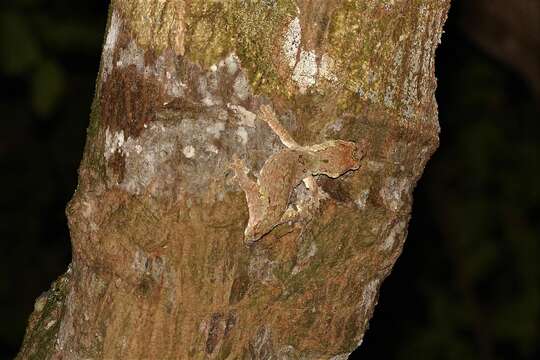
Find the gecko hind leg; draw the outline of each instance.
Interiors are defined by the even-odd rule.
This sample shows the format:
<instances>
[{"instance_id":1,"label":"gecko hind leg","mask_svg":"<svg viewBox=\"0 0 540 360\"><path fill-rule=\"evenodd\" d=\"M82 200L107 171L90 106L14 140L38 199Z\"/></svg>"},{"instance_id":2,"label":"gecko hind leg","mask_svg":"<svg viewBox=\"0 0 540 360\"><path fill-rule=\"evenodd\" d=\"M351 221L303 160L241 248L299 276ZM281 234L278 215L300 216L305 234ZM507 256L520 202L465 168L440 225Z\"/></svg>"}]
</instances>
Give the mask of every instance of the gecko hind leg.
<instances>
[{"instance_id":1,"label":"gecko hind leg","mask_svg":"<svg viewBox=\"0 0 540 360\"><path fill-rule=\"evenodd\" d=\"M245 232L247 234L251 233L253 228L260 220L263 217L267 207L259 188L259 184L248 176L249 171L243 160L234 155L231 167L234 172L236 180L245 194L248 207L249 217Z\"/></svg>"}]
</instances>

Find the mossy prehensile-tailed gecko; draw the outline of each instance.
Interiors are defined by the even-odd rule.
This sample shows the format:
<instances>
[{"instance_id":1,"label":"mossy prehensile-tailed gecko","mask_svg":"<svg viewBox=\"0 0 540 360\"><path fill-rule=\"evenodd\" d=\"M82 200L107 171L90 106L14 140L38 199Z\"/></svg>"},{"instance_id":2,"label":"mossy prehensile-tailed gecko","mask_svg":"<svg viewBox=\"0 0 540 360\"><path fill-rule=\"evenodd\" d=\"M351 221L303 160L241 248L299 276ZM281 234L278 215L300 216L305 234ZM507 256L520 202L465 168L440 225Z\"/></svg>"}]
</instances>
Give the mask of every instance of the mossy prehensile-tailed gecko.
<instances>
[{"instance_id":1,"label":"mossy prehensile-tailed gecko","mask_svg":"<svg viewBox=\"0 0 540 360\"><path fill-rule=\"evenodd\" d=\"M264 163L256 182L248 176L249 170L242 160L234 156L231 166L234 171L236 180L246 195L249 214L249 219L244 234L246 243L253 243L272 230L276 226L291 220L295 217L295 211L288 207L291 195L296 187L303 181L315 199L319 196L317 184L314 176L321 175L336 178L351 170L357 170L363 154L355 142L340 140L330 140L317 145L303 146L298 144L281 124L269 106L262 105L257 116L266 123L278 136L286 148L270 156Z\"/></svg>"}]
</instances>

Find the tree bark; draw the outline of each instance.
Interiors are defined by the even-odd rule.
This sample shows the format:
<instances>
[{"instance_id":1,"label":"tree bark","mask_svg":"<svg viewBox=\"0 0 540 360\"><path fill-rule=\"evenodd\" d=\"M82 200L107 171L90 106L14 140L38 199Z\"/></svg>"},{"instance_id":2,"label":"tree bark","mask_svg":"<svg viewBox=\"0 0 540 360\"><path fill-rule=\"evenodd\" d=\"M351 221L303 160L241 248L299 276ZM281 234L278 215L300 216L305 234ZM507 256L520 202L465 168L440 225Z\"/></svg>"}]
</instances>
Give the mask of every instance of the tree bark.
<instances>
[{"instance_id":1,"label":"tree bark","mask_svg":"<svg viewBox=\"0 0 540 360\"><path fill-rule=\"evenodd\" d=\"M79 185L67 208L73 253L72 263L65 275L37 300L18 359L344 359L360 344L377 301L378 290L402 250L411 208L413 189L439 140L435 93L434 59L450 0L388 1L370 0L344 1L300 1L116 0L112 2L84 155L79 172ZM362 156L358 168L330 178L319 170L314 187L296 183L287 191L261 194L262 199L283 196L297 215L277 225L250 246L244 243L244 230L251 214L244 191L231 168L233 158L242 158L254 179L269 160L287 151L274 131L258 116L262 104L268 105L294 141L324 166L330 166L319 154L338 139L357 144ZM270 182L277 188L304 157L302 151L281 164ZM266 216L280 218L272 208Z\"/></svg>"}]
</instances>

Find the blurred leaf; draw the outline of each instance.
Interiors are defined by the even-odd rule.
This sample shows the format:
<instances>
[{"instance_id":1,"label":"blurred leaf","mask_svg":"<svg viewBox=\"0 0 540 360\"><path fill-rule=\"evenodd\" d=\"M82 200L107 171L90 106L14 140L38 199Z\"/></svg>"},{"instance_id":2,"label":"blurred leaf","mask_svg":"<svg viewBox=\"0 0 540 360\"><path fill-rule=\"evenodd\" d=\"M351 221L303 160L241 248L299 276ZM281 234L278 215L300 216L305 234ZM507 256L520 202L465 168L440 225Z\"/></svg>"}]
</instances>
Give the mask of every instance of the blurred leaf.
<instances>
[{"instance_id":1,"label":"blurred leaf","mask_svg":"<svg viewBox=\"0 0 540 360\"><path fill-rule=\"evenodd\" d=\"M540 314L538 305L540 298L539 292L535 289L529 289L506 301L498 308L494 315L496 335L501 339L507 342L510 342L517 346L522 354L526 356L534 352L539 334L539 326L537 320Z\"/></svg>"},{"instance_id":2,"label":"blurred leaf","mask_svg":"<svg viewBox=\"0 0 540 360\"><path fill-rule=\"evenodd\" d=\"M54 19L44 16L40 16L36 20L40 30L40 35L47 45L59 50L70 51L85 51L93 54L99 51L103 39L100 35L102 31L101 24L93 24L78 19L77 21L63 18L59 19Z\"/></svg>"},{"instance_id":3,"label":"blurred leaf","mask_svg":"<svg viewBox=\"0 0 540 360\"><path fill-rule=\"evenodd\" d=\"M57 105L64 90L65 86L65 77L62 69L55 61L47 61L39 65L33 78L32 87L32 104L35 112L40 115L47 115L51 113Z\"/></svg>"},{"instance_id":4,"label":"blurred leaf","mask_svg":"<svg viewBox=\"0 0 540 360\"><path fill-rule=\"evenodd\" d=\"M13 12L4 12L0 14L0 47L2 50L0 53L0 67L3 72L10 75L17 75L27 70L35 64L40 58L40 50L27 18L20 14Z\"/></svg>"}]
</instances>

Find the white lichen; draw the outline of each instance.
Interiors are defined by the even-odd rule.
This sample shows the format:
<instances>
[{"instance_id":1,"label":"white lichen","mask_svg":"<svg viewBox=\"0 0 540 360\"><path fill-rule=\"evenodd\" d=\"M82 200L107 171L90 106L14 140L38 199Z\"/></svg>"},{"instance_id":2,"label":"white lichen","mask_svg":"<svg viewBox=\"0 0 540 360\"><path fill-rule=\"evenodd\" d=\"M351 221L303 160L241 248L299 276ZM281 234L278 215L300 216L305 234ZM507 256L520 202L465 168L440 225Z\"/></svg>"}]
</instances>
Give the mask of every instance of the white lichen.
<instances>
[{"instance_id":1,"label":"white lichen","mask_svg":"<svg viewBox=\"0 0 540 360\"><path fill-rule=\"evenodd\" d=\"M181 82L177 73L174 58L161 53L153 64L146 65L143 49L139 47L135 40L131 40L125 48L120 49L118 55L118 59L114 65L116 68L121 69L131 66L135 66L136 70L146 78L153 77L159 80L163 87L166 94L174 98L183 96L186 85ZM111 27L104 46L104 81L106 77L112 70L113 64L112 62L121 21L114 11L111 20Z\"/></svg>"},{"instance_id":2,"label":"white lichen","mask_svg":"<svg viewBox=\"0 0 540 360\"><path fill-rule=\"evenodd\" d=\"M220 100L214 99L213 95L210 93L209 88L209 83L208 85L209 80L206 76L202 76L199 78L198 85L197 89L199 93L199 94L202 98L201 103L206 106L209 107L220 104Z\"/></svg>"},{"instance_id":3,"label":"white lichen","mask_svg":"<svg viewBox=\"0 0 540 360\"><path fill-rule=\"evenodd\" d=\"M276 281L276 278L274 274L274 268L279 264L275 261L272 261L263 254L259 254L250 257L250 261L248 267L248 274L250 278L255 279L259 282L266 284L272 283Z\"/></svg>"},{"instance_id":4,"label":"white lichen","mask_svg":"<svg viewBox=\"0 0 540 360\"><path fill-rule=\"evenodd\" d=\"M82 204L82 210L81 212L83 217L87 219L89 219L93 213L94 211L94 205L92 201L83 201Z\"/></svg>"},{"instance_id":5,"label":"white lichen","mask_svg":"<svg viewBox=\"0 0 540 360\"><path fill-rule=\"evenodd\" d=\"M334 60L327 54L323 54L320 59L320 68L317 62L318 55L312 50L301 49L302 31L299 18L295 17L289 24L283 39L282 50L285 61L292 71L292 80L296 82L301 93L305 93L308 88L316 84L318 77L323 78L329 81L336 81L337 77L334 72Z\"/></svg>"},{"instance_id":6,"label":"white lichen","mask_svg":"<svg viewBox=\"0 0 540 360\"><path fill-rule=\"evenodd\" d=\"M215 145L211 144L207 144L206 149L205 149L207 152L217 154L219 151L217 147Z\"/></svg>"},{"instance_id":7,"label":"white lichen","mask_svg":"<svg viewBox=\"0 0 540 360\"><path fill-rule=\"evenodd\" d=\"M141 274L145 274L147 271L148 258L147 254L146 254L140 250L137 250L134 255L133 261L131 265L131 268L137 273Z\"/></svg>"},{"instance_id":8,"label":"white lichen","mask_svg":"<svg viewBox=\"0 0 540 360\"><path fill-rule=\"evenodd\" d=\"M105 42L103 49L103 70L102 74L103 78L103 81L105 81L112 70L114 50L115 50L118 37L120 29L122 25L122 20L114 9L111 16L110 24Z\"/></svg>"},{"instance_id":9,"label":"white lichen","mask_svg":"<svg viewBox=\"0 0 540 360\"><path fill-rule=\"evenodd\" d=\"M36 313L40 313L44 308L47 303L48 298L47 297L47 293L44 293L38 297L34 304L34 310Z\"/></svg>"},{"instance_id":10,"label":"white lichen","mask_svg":"<svg viewBox=\"0 0 540 360\"><path fill-rule=\"evenodd\" d=\"M361 210L363 210L366 208L367 202L369 196L370 190L368 189L363 189L357 197L356 196L355 202L356 206Z\"/></svg>"},{"instance_id":11,"label":"white lichen","mask_svg":"<svg viewBox=\"0 0 540 360\"><path fill-rule=\"evenodd\" d=\"M367 162L367 169L372 172L377 172L383 169L385 164L379 161L369 160Z\"/></svg>"},{"instance_id":12,"label":"white lichen","mask_svg":"<svg viewBox=\"0 0 540 360\"><path fill-rule=\"evenodd\" d=\"M245 74L244 73L240 73L236 78L233 85L234 94L242 101L247 99L250 95L250 85L248 80Z\"/></svg>"},{"instance_id":13,"label":"white lichen","mask_svg":"<svg viewBox=\"0 0 540 360\"><path fill-rule=\"evenodd\" d=\"M339 118L334 121L326 126L326 131L330 131L334 133L336 133L340 131L343 127L343 120L340 118Z\"/></svg>"},{"instance_id":14,"label":"white lichen","mask_svg":"<svg viewBox=\"0 0 540 360\"><path fill-rule=\"evenodd\" d=\"M335 64L333 59L327 54L323 54L321 58L320 64L319 75L323 78L329 81L337 81L337 77L334 72L335 68Z\"/></svg>"},{"instance_id":15,"label":"white lichen","mask_svg":"<svg viewBox=\"0 0 540 360\"><path fill-rule=\"evenodd\" d=\"M229 74L229 75L233 75L238 71L239 65L239 60L235 53L231 53L224 61L224 66L226 66L226 69Z\"/></svg>"},{"instance_id":16,"label":"white lichen","mask_svg":"<svg viewBox=\"0 0 540 360\"><path fill-rule=\"evenodd\" d=\"M188 158L193 158L195 155L195 148L191 145L187 145L189 146L185 146L182 151L185 157Z\"/></svg>"},{"instance_id":17,"label":"white lichen","mask_svg":"<svg viewBox=\"0 0 540 360\"><path fill-rule=\"evenodd\" d=\"M239 121L239 125L248 127L253 128L255 127L256 114L247 110L243 106L239 105L234 105L228 104L228 108L232 110L235 114L237 118Z\"/></svg>"},{"instance_id":18,"label":"white lichen","mask_svg":"<svg viewBox=\"0 0 540 360\"><path fill-rule=\"evenodd\" d=\"M248 134L245 128L243 127L239 127L236 131L236 135L239 137L241 144L245 146L247 144L248 140Z\"/></svg>"},{"instance_id":19,"label":"white lichen","mask_svg":"<svg viewBox=\"0 0 540 360\"><path fill-rule=\"evenodd\" d=\"M131 40L127 48L122 49L119 55L119 59L116 64L117 67L120 68L126 67L131 65L135 65L137 71L143 74L145 73L145 69L144 52L141 48L139 48L135 41Z\"/></svg>"},{"instance_id":20,"label":"white lichen","mask_svg":"<svg viewBox=\"0 0 540 360\"><path fill-rule=\"evenodd\" d=\"M301 29L299 17L295 17L289 24L287 31L286 31L282 48L285 58L290 68L294 68L296 64L296 58L300 47L301 37Z\"/></svg>"},{"instance_id":21,"label":"white lichen","mask_svg":"<svg viewBox=\"0 0 540 360\"><path fill-rule=\"evenodd\" d=\"M174 153L177 145L178 127L171 125L165 126L158 121L147 126L146 130L142 132L138 138L134 138L128 137L121 148L121 152L125 157L125 171L124 178L120 185L120 187L131 193L137 194L143 191L162 170L168 160ZM163 181L167 180L163 177Z\"/></svg>"},{"instance_id":22,"label":"white lichen","mask_svg":"<svg viewBox=\"0 0 540 360\"><path fill-rule=\"evenodd\" d=\"M221 134L225 129L225 125L223 122L217 121L219 122L216 122L206 128L206 132L210 134L216 139L220 138Z\"/></svg>"},{"instance_id":23,"label":"white lichen","mask_svg":"<svg viewBox=\"0 0 540 360\"><path fill-rule=\"evenodd\" d=\"M360 303L360 308L362 313L362 317L367 323L368 317L366 316L368 312L374 305L378 291L378 286L381 280L377 279L374 279L364 286L361 296Z\"/></svg>"},{"instance_id":24,"label":"white lichen","mask_svg":"<svg viewBox=\"0 0 540 360\"><path fill-rule=\"evenodd\" d=\"M302 50L300 54L299 60L294 68L293 72L292 79L297 82L299 89L301 93L305 93L307 89L312 86L316 83L317 69L317 65L316 56L315 52L311 51L306 51Z\"/></svg>"},{"instance_id":25,"label":"white lichen","mask_svg":"<svg viewBox=\"0 0 540 360\"><path fill-rule=\"evenodd\" d=\"M117 131L112 133L107 126L105 133L105 140L104 157L108 160L116 152L122 152L122 147L124 143L125 139L124 138L124 134L123 130Z\"/></svg>"},{"instance_id":26,"label":"white lichen","mask_svg":"<svg viewBox=\"0 0 540 360\"><path fill-rule=\"evenodd\" d=\"M54 320L50 320L45 326L45 330L49 330L56 322L56 320L52 319Z\"/></svg>"},{"instance_id":27,"label":"white lichen","mask_svg":"<svg viewBox=\"0 0 540 360\"><path fill-rule=\"evenodd\" d=\"M394 177L387 177L384 181L379 193L386 207L393 211L397 211L401 207L403 202L402 198L404 191L408 190L410 183L409 178L403 178L399 179Z\"/></svg>"},{"instance_id":28,"label":"white lichen","mask_svg":"<svg viewBox=\"0 0 540 360\"><path fill-rule=\"evenodd\" d=\"M393 249L395 243L398 238L402 234L405 229L406 225L405 221L399 221L398 223L393 226L388 235L383 241L381 244L380 249L384 251L388 251Z\"/></svg>"}]
</instances>

